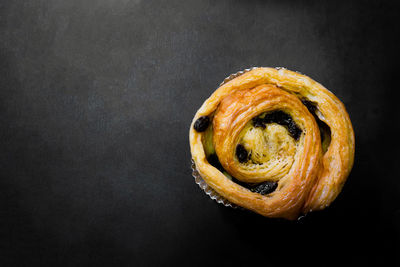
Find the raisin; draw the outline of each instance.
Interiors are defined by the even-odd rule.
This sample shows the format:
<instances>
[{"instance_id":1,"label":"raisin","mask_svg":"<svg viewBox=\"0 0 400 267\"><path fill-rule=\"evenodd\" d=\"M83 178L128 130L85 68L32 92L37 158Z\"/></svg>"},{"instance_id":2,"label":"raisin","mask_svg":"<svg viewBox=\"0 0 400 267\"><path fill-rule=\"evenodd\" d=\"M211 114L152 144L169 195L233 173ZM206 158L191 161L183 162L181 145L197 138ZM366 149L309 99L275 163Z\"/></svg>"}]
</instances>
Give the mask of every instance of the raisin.
<instances>
[{"instance_id":1,"label":"raisin","mask_svg":"<svg viewBox=\"0 0 400 267\"><path fill-rule=\"evenodd\" d=\"M308 100L304 99L300 100L302 101L303 105L305 105L311 114L312 112L313 116L316 110L316 107L314 103Z\"/></svg>"},{"instance_id":2,"label":"raisin","mask_svg":"<svg viewBox=\"0 0 400 267\"><path fill-rule=\"evenodd\" d=\"M236 155L240 163L243 163L248 161L248 153L244 146L240 144L238 144L236 148Z\"/></svg>"},{"instance_id":3,"label":"raisin","mask_svg":"<svg viewBox=\"0 0 400 267\"><path fill-rule=\"evenodd\" d=\"M247 188L248 189L252 192L261 194L262 195L266 195L271 193L277 189L278 184L277 182L269 181L264 182L259 184L251 184L240 181L233 177L232 176L232 181L243 187Z\"/></svg>"},{"instance_id":4,"label":"raisin","mask_svg":"<svg viewBox=\"0 0 400 267\"><path fill-rule=\"evenodd\" d=\"M302 132L302 130L292 121L287 125L288 129L288 130L291 136L297 141L299 138Z\"/></svg>"},{"instance_id":5,"label":"raisin","mask_svg":"<svg viewBox=\"0 0 400 267\"><path fill-rule=\"evenodd\" d=\"M264 129L266 128L265 123L263 119L258 117L256 117L252 119L253 125L255 127L262 127Z\"/></svg>"},{"instance_id":6,"label":"raisin","mask_svg":"<svg viewBox=\"0 0 400 267\"><path fill-rule=\"evenodd\" d=\"M204 132L207 128L210 122L210 120L208 116L202 116L197 119L194 124L194 129L198 132Z\"/></svg>"},{"instance_id":7,"label":"raisin","mask_svg":"<svg viewBox=\"0 0 400 267\"><path fill-rule=\"evenodd\" d=\"M316 115L317 105L317 104L305 99L302 100L302 102L307 108L309 111L314 117L317 123L320 130L321 142L321 143L324 142L325 139L330 140L331 136L331 132L330 128L326 123L319 119L320 118ZM329 147L330 141L327 141L328 145ZM322 148L325 150L328 148Z\"/></svg>"},{"instance_id":8,"label":"raisin","mask_svg":"<svg viewBox=\"0 0 400 267\"><path fill-rule=\"evenodd\" d=\"M274 111L268 114L264 117L264 123L277 123L283 125L287 125L287 124L291 119L291 117L289 115L282 111L278 110L279 111Z\"/></svg>"},{"instance_id":9,"label":"raisin","mask_svg":"<svg viewBox=\"0 0 400 267\"><path fill-rule=\"evenodd\" d=\"M279 183L271 181L267 181L265 182L264 182L255 186L250 189L253 192L258 193L262 195L270 194L271 193L276 190L278 184Z\"/></svg>"},{"instance_id":10,"label":"raisin","mask_svg":"<svg viewBox=\"0 0 400 267\"><path fill-rule=\"evenodd\" d=\"M302 132L301 128L299 128L290 115L282 111L278 110L279 111L274 111L270 113L266 114L263 120L264 123L276 123L286 127L289 132L290 135L296 140L298 140Z\"/></svg>"},{"instance_id":11,"label":"raisin","mask_svg":"<svg viewBox=\"0 0 400 267\"><path fill-rule=\"evenodd\" d=\"M286 127L291 135L295 140L298 140L302 132L302 131L293 121L290 115L282 111L278 110L279 111L274 111L270 113L266 114L264 118L257 117L253 118L252 122L254 127L259 127L266 128L265 124L270 123L276 123Z\"/></svg>"}]
</instances>

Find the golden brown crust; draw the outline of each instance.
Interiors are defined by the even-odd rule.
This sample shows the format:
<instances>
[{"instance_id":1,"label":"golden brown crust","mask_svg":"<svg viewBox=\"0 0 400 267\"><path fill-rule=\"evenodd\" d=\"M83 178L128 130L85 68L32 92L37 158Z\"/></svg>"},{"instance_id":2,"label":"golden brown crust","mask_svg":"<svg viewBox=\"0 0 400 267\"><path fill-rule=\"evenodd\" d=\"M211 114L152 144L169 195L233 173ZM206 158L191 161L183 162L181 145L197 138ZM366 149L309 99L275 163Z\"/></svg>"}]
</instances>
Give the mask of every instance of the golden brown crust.
<instances>
[{"instance_id":1,"label":"golden brown crust","mask_svg":"<svg viewBox=\"0 0 400 267\"><path fill-rule=\"evenodd\" d=\"M291 219L297 218L299 214L325 208L337 197L352 167L354 155L354 134L349 117L343 105L333 94L318 83L304 75L284 69L256 68L228 82L220 87L208 98L197 112L190 127L190 142L192 156L198 171L208 185L221 195L233 203L268 217L281 217ZM205 133L193 129L194 122L201 116L212 116L212 144L223 167L230 175L243 182L277 181L279 185L273 193L266 195L254 193L232 181L207 161L204 140ZM274 110L281 110L290 115L303 132L300 138L295 142L278 126L271 126L264 130L250 128L249 121L260 114ZM331 141L325 153L322 152L319 128L313 116L298 98L309 100L317 104L317 116L331 128ZM235 155L235 148L239 142L260 151L260 162L240 163ZM260 144L271 146L260 150Z\"/></svg>"}]
</instances>

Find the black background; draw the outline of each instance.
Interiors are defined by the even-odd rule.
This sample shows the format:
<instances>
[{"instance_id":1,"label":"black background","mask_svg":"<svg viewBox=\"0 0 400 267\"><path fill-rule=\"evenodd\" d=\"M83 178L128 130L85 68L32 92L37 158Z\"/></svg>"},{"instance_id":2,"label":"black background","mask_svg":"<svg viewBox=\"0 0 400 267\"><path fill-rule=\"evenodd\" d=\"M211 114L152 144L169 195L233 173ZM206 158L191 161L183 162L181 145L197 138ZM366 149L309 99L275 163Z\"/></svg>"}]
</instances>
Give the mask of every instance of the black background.
<instances>
[{"instance_id":1,"label":"black background","mask_svg":"<svg viewBox=\"0 0 400 267\"><path fill-rule=\"evenodd\" d=\"M14 0L0 3L0 266L26 266L37 263L43 266L120 266L207 266L216 264L249 266L253 264L275 266L308 264L313 265L375 264L386 265L399 249L400 197L398 142L399 129L396 109L397 51L396 36L398 9L389 1L180 1L110 0L34 1ZM199 189L191 175L188 131L193 114L227 75L252 66L281 66L307 74L324 85L338 96L348 109L356 133L356 152L354 168L340 196L328 209L307 216L296 222L268 219L252 213L223 207L210 199Z\"/></svg>"}]
</instances>

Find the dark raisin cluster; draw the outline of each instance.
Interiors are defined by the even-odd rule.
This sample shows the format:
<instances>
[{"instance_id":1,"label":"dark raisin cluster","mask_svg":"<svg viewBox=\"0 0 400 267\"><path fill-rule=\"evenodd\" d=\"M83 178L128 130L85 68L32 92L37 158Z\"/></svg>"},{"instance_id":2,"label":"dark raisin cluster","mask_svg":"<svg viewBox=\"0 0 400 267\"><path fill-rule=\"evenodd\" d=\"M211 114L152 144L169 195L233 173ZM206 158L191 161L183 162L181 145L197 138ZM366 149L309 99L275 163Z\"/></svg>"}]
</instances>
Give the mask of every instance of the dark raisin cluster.
<instances>
[{"instance_id":1,"label":"dark raisin cluster","mask_svg":"<svg viewBox=\"0 0 400 267\"><path fill-rule=\"evenodd\" d=\"M308 100L304 99L301 99L302 103L306 106L309 111L314 117L317 123L320 130L321 142L323 142L325 138L328 138L329 139L331 135L331 132L330 128L326 123L319 119L320 118L316 115L317 105L317 104Z\"/></svg>"},{"instance_id":2,"label":"dark raisin cluster","mask_svg":"<svg viewBox=\"0 0 400 267\"><path fill-rule=\"evenodd\" d=\"M254 119L253 117L253 121L252 119L254 127L260 127L264 129L266 128L265 123L263 119L264 118L256 117Z\"/></svg>"},{"instance_id":3,"label":"dark raisin cluster","mask_svg":"<svg viewBox=\"0 0 400 267\"><path fill-rule=\"evenodd\" d=\"M240 163L243 163L248 161L249 155L247 151L243 145L239 144L238 144L236 148L236 155Z\"/></svg>"},{"instance_id":4,"label":"dark raisin cluster","mask_svg":"<svg viewBox=\"0 0 400 267\"><path fill-rule=\"evenodd\" d=\"M282 111L278 110L279 111L274 111L270 113L266 114L264 118L256 117L252 119L254 127L260 127L265 128L265 124L272 123L276 123L286 127L288 130L291 136L296 140L298 140L301 135L302 131L293 120L291 116L288 114Z\"/></svg>"},{"instance_id":5,"label":"dark raisin cluster","mask_svg":"<svg viewBox=\"0 0 400 267\"><path fill-rule=\"evenodd\" d=\"M262 195L266 195L271 193L277 189L278 184L277 182L269 181L264 182L257 184L253 184L242 182L238 180L235 178L233 178L232 181L233 181L241 186L246 188L250 190L251 192L258 193Z\"/></svg>"},{"instance_id":6,"label":"dark raisin cluster","mask_svg":"<svg viewBox=\"0 0 400 267\"><path fill-rule=\"evenodd\" d=\"M195 122L193 128L198 132L203 132L207 129L210 122L210 120L208 116L201 116L203 117L199 117Z\"/></svg>"},{"instance_id":7,"label":"dark raisin cluster","mask_svg":"<svg viewBox=\"0 0 400 267\"><path fill-rule=\"evenodd\" d=\"M249 189L253 192L258 193L264 195L269 194L276 190L278 183L276 182L271 181L268 181L261 183Z\"/></svg>"},{"instance_id":8,"label":"dark raisin cluster","mask_svg":"<svg viewBox=\"0 0 400 267\"><path fill-rule=\"evenodd\" d=\"M308 100L304 99L300 100L302 101L303 105L307 107L307 108L311 114L315 115L316 108L316 104L315 104L312 102Z\"/></svg>"}]
</instances>

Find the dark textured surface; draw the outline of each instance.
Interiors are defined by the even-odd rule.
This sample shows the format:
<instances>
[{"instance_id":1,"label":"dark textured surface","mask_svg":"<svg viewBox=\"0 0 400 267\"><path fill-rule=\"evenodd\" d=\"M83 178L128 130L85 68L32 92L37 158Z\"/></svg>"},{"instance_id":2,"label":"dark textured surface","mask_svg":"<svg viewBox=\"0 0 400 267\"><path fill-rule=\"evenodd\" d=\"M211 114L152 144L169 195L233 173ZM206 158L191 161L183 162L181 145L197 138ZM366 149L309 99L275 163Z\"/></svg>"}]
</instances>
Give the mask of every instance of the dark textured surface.
<instances>
[{"instance_id":1,"label":"dark textured surface","mask_svg":"<svg viewBox=\"0 0 400 267\"><path fill-rule=\"evenodd\" d=\"M214 264L252 266L296 266L307 262L311 265L388 265L387 261L399 251L400 200L398 127L395 98L398 44L394 40L398 10L391 2L371 1L197 1L91 0L51 1L0 1L0 266L121 266L209 266ZM191 177L188 132L192 117L201 104L227 75L251 66L283 66L309 75L334 92L346 104L356 132L356 158L353 171L341 194L331 207L294 223L267 219L248 212L222 207L203 194Z\"/></svg>"}]
</instances>

